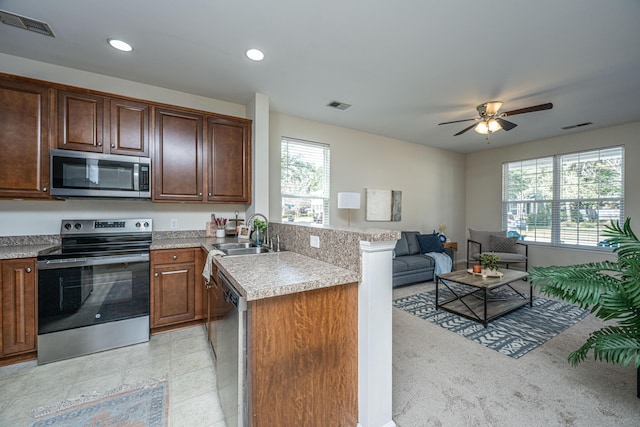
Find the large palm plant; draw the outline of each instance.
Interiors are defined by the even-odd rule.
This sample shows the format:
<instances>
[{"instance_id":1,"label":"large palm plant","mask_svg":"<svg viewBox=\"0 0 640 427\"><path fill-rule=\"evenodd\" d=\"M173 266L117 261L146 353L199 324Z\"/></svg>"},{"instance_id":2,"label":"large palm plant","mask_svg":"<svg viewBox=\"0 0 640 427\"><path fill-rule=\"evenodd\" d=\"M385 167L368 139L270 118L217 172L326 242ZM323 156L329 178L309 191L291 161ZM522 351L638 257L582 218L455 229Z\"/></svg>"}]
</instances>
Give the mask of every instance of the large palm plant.
<instances>
[{"instance_id":1,"label":"large palm plant","mask_svg":"<svg viewBox=\"0 0 640 427\"><path fill-rule=\"evenodd\" d=\"M530 281L543 293L578 305L582 308L590 308L596 317L605 320L614 320L617 322L591 333L585 344L568 356L569 363L574 366L585 360L589 351L593 349L594 359L627 366L632 360L637 371L637 394L640 399L640 242L631 229L629 217L622 227L617 220L606 226L604 234L617 255L617 261L607 261L568 266L530 267Z\"/></svg>"}]
</instances>

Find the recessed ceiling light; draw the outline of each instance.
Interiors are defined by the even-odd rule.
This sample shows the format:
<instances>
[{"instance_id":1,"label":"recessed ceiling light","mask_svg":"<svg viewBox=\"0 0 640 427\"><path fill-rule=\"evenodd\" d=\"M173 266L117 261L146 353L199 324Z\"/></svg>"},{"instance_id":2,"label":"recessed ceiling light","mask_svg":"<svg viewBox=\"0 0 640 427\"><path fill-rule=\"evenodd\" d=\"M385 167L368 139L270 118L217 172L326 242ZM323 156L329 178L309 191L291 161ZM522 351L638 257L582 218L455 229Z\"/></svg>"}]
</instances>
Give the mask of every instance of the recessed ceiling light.
<instances>
[{"instance_id":1,"label":"recessed ceiling light","mask_svg":"<svg viewBox=\"0 0 640 427\"><path fill-rule=\"evenodd\" d=\"M264 58L264 53L261 51L257 49L248 49L245 54L248 58L254 61L262 61Z\"/></svg>"},{"instance_id":2,"label":"recessed ceiling light","mask_svg":"<svg viewBox=\"0 0 640 427\"><path fill-rule=\"evenodd\" d=\"M133 47L127 43L121 40L113 39L108 39L108 43L114 48L121 51L128 52L132 51Z\"/></svg>"}]
</instances>

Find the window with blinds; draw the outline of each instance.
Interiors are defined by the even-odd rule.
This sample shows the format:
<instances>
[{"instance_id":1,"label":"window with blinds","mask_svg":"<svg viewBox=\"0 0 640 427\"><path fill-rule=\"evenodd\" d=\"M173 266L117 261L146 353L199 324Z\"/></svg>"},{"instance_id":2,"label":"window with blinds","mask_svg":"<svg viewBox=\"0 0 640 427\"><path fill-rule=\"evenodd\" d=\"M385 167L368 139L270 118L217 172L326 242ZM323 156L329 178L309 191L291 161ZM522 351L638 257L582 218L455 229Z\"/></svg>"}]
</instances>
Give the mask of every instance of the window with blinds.
<instances>
[{"instance_id":1,"label":"window with blinds","mask_svg":"<svg viewBox=\"0 0 640 427\"><path fill-rule=\"evenodd\" d=\"M282 221L309 223L329 224L330 168L330 149L328 144L318 143L283 137L281 141L281 187Z\"/></svg>"},{"instance_id":2,"label":"window with blinds","mask_svg":"<svg viewBox=\"0 0 640 427\"><path fill-rule=\"evenodd\" d=\"M606 224L613 220L624 221L624 146L602 149L506 163L503 166L503 226L511 236L517 236L522 240L560 245L579 246L606 246L602 233Z\"/></svg>"}]
</instances>

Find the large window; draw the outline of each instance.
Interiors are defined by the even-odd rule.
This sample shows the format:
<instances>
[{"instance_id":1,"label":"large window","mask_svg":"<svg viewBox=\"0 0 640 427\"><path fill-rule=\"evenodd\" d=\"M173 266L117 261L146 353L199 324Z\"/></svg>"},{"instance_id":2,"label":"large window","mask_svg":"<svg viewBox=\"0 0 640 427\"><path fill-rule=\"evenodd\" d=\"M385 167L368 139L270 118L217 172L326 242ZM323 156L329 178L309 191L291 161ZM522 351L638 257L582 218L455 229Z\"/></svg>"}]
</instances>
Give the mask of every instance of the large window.
<instances>
[{"instance_id":1,"label":"large window","mask_svg":"<svg viewBox=\"0 0 640 427\"><path fill-rule=\"evenodd\" d=\"M603 227L612 220L624 220L624 146L507 163L503 165L503 227L507 229L510 235L517 236L526 241L549 243L555 245L586 246L604 246Z\"/></svg>"},{"instance_id":2,"label":"large window","mask_svg":"<svg viewBox=\"0 0 640 427\"><path fill-rule=\"evenodd\" d=\"M283 137L281 141L281 186L282 220L287 221L325 224L329 224L329 206L330 154L329 145Z\"/></svg>"}]
</instances>

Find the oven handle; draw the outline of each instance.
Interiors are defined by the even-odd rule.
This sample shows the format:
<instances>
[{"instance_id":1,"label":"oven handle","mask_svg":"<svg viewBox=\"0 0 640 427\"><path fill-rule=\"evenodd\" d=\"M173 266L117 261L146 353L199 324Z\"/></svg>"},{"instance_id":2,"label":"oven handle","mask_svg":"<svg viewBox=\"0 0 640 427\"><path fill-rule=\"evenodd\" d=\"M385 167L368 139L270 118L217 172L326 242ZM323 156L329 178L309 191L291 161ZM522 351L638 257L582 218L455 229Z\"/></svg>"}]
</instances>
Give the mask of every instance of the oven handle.
<instances>
[{"instance_id":1,"label":"oven handle","mask_svg":"<svg viewBox=\"0 0 640 427\"><path fill-rule=\"evenodd\" d=\"M99 257L79 258L58 259L50 260L41 260L37 262L37 270L43 270L67 268L112 264L123 263L142 262L149 261L150 257L148 252L143 254L110 256Z\"/></svg>"}]
</instances>

